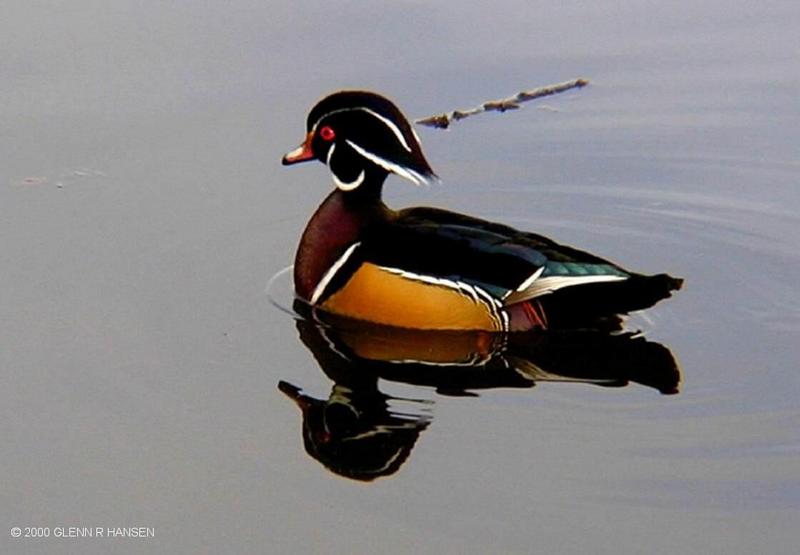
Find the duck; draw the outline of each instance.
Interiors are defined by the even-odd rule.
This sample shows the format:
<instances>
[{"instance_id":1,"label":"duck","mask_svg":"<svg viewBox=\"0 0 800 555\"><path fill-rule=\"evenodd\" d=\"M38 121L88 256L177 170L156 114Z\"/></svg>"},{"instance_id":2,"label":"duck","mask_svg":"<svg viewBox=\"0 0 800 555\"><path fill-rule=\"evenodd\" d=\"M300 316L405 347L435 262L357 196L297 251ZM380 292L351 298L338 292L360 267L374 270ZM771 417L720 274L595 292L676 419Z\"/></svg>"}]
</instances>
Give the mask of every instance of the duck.
<instances>
[{"instance_id":1,"label":"duck","mask_svg":"<svg viewBox=\"0 0 800 555\"><path fill-rule=\"evenodd\" d=\"M423 153L419 136L394 102L375 92L347 89L328 95L316 103L307 116L305 140L281 159L286 166L317 160L328 166L334 186L307 223L296 252L293 271L295 295L315 311L386 326L424 330L477 330L489 332L509 332L588 326L646 309L680 289L684 280L663 273L650 275L629 271L615 263L531 232L521 231L504 224L433 207L389 208L382 199L383 186L391 173L418 186L440 181Z\"/></svg>"}]
</instances>

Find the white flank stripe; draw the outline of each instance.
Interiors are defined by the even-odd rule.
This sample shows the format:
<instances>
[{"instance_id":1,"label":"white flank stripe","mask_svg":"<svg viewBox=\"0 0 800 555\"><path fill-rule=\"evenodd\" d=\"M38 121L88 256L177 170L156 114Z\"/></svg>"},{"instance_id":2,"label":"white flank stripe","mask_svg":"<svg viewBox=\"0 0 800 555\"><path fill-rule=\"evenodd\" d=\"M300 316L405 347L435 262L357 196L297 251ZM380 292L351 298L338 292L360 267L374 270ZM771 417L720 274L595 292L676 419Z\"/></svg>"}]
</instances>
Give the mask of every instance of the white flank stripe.
<instances>
[{"instance_id":1,"label":"white flank stripe","mask_svg":"<svg viewBox=\"0 0 800 555\"><path fill-rule=\"evenodd\" d=\"M529 287L543 272L545 268L544 265L537 270L522 283L516 290L519 291L523 291Z\"/></svg>"},{"instance_id":2,"label":"white flank stripe","mask_svg":"<svg viewBox=\"0 0 800 555\"><path fill-rule=\"evenodd\" d=\"M499 312L502 318L503 322L503 331L508 331L510 328L510 320L508 314L504 309L500 309Z\"/></svg>"},{"instance_id":3,"label":"white flank stripe","mask_svg":"<svg viewBox=\"0 0 800 555\"><path fill-rule=\"evenodd\" d=\"M327 286L339 270L345 263L351 255L354 250L360 245L360 241L350 246L338 260L331 266L317 285L312 294L310 301L312 305L317 303L317 302L324 292Z\"/></svg>"},{"instance_id":4,"label":"white flank stripe","mask_svg":"<svg viewBox=\"0 0 800 555\"><path fill-rule=\"evenodd\" d=\"M595 283L618 281L627 279L626 277L609 275L599 275L597 276L551 276L537 279L527 290L520 291L511 296L509 300L513 297L513 303L547 294L566 287Z\"/></svg>"},{"instance_id":5,"label":"white flank stripe","mask_svg":"<svg viewBox=\"0 0 800 555\"><path fill-rule=\"evenodd\" d=\"M476 287L476 291L484 298L484 302L485 302L491 306L494 306L495 299L490 295L486 292L481 289L477 288Z\"/></svg>"},{"instance_id":6,"label":"white flank stripe","mask_svg":"<svg viewBox=\"0 0 800 555\"><path fill-rule=\"evenodd\" d=\"M508 331L508 316L503 309L501 303L495 298L482 289L476 287L476 290L479 294L487 299L486 303L488 304L495 320L501 323L501 327L504 331Z\"/></svg>"},{"instance_id":7,"label":"white flank stripe","mask_svg":"<svg viewBox=\"0 0 800 555\"><path fill-rule=\"evenodd\" d=\"M399 275L402 277L431 284L440 285L451 288L455 288L453 286L454 282L447 280L425 275L417 274L396 268L380 266L380 268L394 274Z\"/></svg>"},{"instance_id":8,"label":"white flank stripe","mask_svg":"<svg viewBox=\"0 0 800 555\"><path fill-rule=\"evenodd\" d=\"M429 179L417 172L411 169L389 161L368 151L362 147L349 140L345 141L349 145L361 155L386 170L397 174L411 181L416 185L420 185L428 183Z\"/></svg>"},{"instance_id":9,"label":"white flank stripe","mask_svg":"<svg viewBox=\"0 0 800 555\"><path fill-rule=\"evenodd\" d=\"M452 289L462 294L466 293L475 302L481 302L489 308L492 317L499 325L503 331L507 331L509 327L508 315L502 307L502 303L493 297L483 289L464 282L417 274L396 268L380 266L381 269L408 279L445 287Z\"/></svg>"},{"instance_id":10,"label":"white flank stripe","mask_svg":"<svg viewBox=\"0 0 800 555\"><path fill-rule=\"evenodd\" d=\"M458 284L460 290L465 292L469 295L473 302L477 304L479 301L477 294L474 287L473 287L468 284L462 282Z\"/></svg>"}]
</instances>

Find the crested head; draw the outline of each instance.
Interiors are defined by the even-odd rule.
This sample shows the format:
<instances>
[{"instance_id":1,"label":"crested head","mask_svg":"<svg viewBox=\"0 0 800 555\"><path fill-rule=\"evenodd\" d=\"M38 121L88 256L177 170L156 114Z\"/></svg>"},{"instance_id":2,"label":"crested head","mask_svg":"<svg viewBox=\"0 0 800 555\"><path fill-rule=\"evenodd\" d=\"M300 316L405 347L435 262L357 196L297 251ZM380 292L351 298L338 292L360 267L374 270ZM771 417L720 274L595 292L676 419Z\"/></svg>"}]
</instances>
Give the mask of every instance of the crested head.
<instances>
[{"instance_id":1,"label":"crested head","mask_svg":"<svg viewBox=\"0 0 800 555\"><path fill-rule=\"evenodd\" d=\"M340 91L324 98L313 107L307 119L307 135L303 144L283 158L284 165L315 159L327 164L339 189L345 191L355 190L365 183L376 182L381 183L388 173L394 173L418 185L437 179L422 152L419 140L410 123L394 103L380 95L365 91Z\"/></svg>"}]
</instances>

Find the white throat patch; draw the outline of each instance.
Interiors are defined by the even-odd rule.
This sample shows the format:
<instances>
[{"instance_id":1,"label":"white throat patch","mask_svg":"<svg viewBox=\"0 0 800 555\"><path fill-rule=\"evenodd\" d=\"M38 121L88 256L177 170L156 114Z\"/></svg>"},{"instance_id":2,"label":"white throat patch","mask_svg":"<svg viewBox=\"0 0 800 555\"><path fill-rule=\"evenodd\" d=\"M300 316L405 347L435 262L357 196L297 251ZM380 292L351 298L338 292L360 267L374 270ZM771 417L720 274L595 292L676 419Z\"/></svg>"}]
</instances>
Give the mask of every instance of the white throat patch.
<instances>
[{"instance_id":1,"label":"white throat patch","mask_svg":"<svg viewBox=\"0 0 800 555\"><path fill-rule=\"evenodd\" d=\"M358 176L354 181L350 182L341 182L336 175L332 173L333 180L337 188L343 191L351 191L355 189L362 184L365 178L365 172L363 169Z\"/></svg>"},{"instance_id":2,"label":"white throat patch","mask_svg":"<svg viewBox=\"0 0 800 555\"><path fill-rule=\"evenodd\" d=\"M350 182L342 182L331 169L331 173L334 183L339 190L346 191L352 191L362 184L365 178L365 172L363 169L354 181ZM326 164L330 168L330 163L336 145L332 143L326 157Z\"/></svg>"}]
</instances>

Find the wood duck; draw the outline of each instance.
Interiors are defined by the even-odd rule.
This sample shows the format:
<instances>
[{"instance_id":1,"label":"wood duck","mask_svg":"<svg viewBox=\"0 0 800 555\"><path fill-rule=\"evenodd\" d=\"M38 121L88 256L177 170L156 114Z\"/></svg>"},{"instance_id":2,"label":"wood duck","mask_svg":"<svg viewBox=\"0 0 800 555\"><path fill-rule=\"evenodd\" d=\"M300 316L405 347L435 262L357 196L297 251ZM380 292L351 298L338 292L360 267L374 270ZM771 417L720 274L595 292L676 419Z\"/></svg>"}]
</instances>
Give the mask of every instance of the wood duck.
<instances>
[{"instance_id":1,"label":"wood duck","mask_svg":"<svg viewBox=\"0 0 800 555\"><path fill-rule=\"evenodd\" d=\"M299 243L294 266L295 293L316 309L346 317L390 326L415 329L513 331L580 325L586 321L648 308L681 287L682 280L663 274L649 276L627 271L614 263L535 234L461 214L425 206L394 211L382 202L382 185L391 172L418 185L438 180L423 154L420 141L408 120L388 98L367 91L341 91L323 98L308 114L305 142L282 158L284 166L316 159L326 164L331 171L335 187L310 219Z\"/></svg>"}]
</instances>

